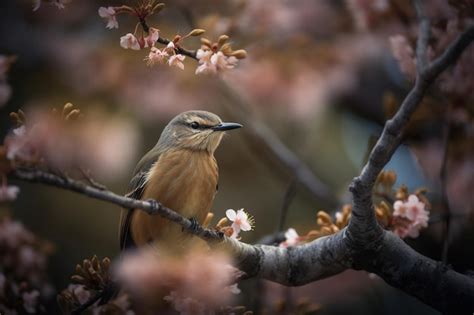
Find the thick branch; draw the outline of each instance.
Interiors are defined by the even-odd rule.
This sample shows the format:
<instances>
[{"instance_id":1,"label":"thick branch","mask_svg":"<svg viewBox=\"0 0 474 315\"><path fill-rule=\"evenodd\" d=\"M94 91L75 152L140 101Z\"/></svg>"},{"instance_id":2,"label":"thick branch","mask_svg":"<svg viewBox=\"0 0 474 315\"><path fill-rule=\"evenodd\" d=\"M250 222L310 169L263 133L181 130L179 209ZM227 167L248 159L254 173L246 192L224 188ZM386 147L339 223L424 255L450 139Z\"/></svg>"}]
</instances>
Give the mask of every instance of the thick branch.
<instances>
[{"instance_id":1,"label":"thick branch","mask_svg":"<svg viewBox=\"0 0 474 315\"><path fill-rule=\"evenodd\" d=\"M435 261L418 253L405 243L397 236L389 232L385 232L381 248L372 264L367 265L366 270L374 272L380 276L389 284L400 289L406 293L416 297L425 303L445 314L467 314L471 315L474 311L474 278L456 272L443 263Z\"/></svg>"},{"instance_id":2,"label":"thick branch","mask_svg":"<svg viewBox=\"0 0 474 315\"><path fill-rule=\"evenodd\" d=\"M427 89L444 70L458 59L462 52L474 39L474 26L471 26L452 42L443 54L425 68L420 67L421 71L418 75L414 86L405 99L397 112L393 118L387 121L381 135L373 149L370 155L367 163L364 167L360 175L354 179L350 187L353 197L353 215L349 227L349 236L366 246L376 246L376 241L380 240L382 232L375 219L371 195L375 181L379 173L388 162L399 145L402 138L404 129L413 113L421 102ZM418 51L417 55L423 55L423 51L427 41L428 35L425 34L420 36L418 43ZM422 31L428 31L422 28Z\"/></svg>"}]
</instances>

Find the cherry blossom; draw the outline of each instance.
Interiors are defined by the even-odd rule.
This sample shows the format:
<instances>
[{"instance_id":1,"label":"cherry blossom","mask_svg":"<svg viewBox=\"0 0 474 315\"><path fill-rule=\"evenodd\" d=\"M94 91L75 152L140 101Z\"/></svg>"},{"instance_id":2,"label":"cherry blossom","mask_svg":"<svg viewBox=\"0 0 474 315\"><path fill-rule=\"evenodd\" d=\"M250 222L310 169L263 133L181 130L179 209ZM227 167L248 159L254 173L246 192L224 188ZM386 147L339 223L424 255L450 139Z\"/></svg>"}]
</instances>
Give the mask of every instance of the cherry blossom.
<instances>
[{"instance_id":1,"label":"cherry blossom","mask_svg":"<svg viewBox=\"0 0 474 315\"><path fill-rule=\"evenodd\" d=\"M144 38L145 43L145 47L154 47L156 43L159 38L159 30L155 28L151 27L150 27L148 36Z\"/></svg>"},{"instance_id":2,"label":"cherry blossom","mask_svg":"<svg viewBox=\"0 0 474 315\"><path fill-rule=\"evenodd\" d=\"M238 61L234 56L226 56L220 51L211 56L211 63L215 65L217 68L217 70L231 69L235 67L237 65Z\"/></svg>"},{"instance_id":3,"label":"cherry blossom","mask_svg":"<svg viewBox=\"0 0 474 315\"><path fill-rule=\"evenodd\" d=\"M140 45L137 38L133 35L133 34L129 33L120 38L120 46L125 49L140 50Z\"/></svg>"},{"instance_id":4,"label":"cherry blossom","mask_svg":"<svg viewBox=\"0 0 474 315\"><path fill-rule=\"evenodd\" d=\"M107 28L109 29L118 28L118 22L116 18L116 13L114 7L100 7L98 11L99 16L107 21L106 29Z\"/></svg>"},{"instance_id":5,"label":"cherry blossom","mask_svg":"<svg viewBox=\"0 0 474 315\"><path fill-rule=\"evenodd\" d=\"M212 63L211 62L211 58L213 54L212 51L208 50L199 49L196 54L197 59L199 60L199 64L200 64L197 68L195 73L198 74L202 73L203 74L213 74L217 73L217 67Z\"/></svg>"},{"instance_id":6,"label":"cherry blossom","mask_svg":"<svg viewBox=\"0 0 474 315\"><path fill-rule=\"evenodd\" d=\"M166 61L165 60L169 55L165 49L161 50L156 48L157 47L152 47L150 50L149 55L143 60L147 61L147 66L152 66L156 64L162 64Z\"/></svg>"},{"instance_id":7,"label":"cherry blossom","mask_svg":"<svg viewBox=\"0 0 474 315\"><path fill-rule=\"evenodd\" d=\"M185 58L185 56L180 54L176 54L176 55L171 56L168 61L169 66L175 66L183 70L184 70L184 66L183 62Z\"/></svg>"},{"instance_id":8,"label":"cherry blossom","mask_svg":"<svg viewBox=\"0 0 474 315\"><path fill-rule=\"evenodd\" d=\"M395 224L394 232L402 238L408 236L415 238L419 236L419 232L422 228L426 228L428 225L429 216L429 212L425 210L425 204L421 202L417 196L412 194L408 198L406 202L399 200L396 201L393 206L394 210L393 214L395 222L400 224Z\"/></svg>"},{"instance_id":9,"label":"cherry blossom","mask_svg":"<svg viewBox=\"0 0 474 315\"><path fill-rule=\"evenodd\" d=\"M198 58L200 66L196 70L196 74L214 74L221 71L234 68L238 64L238 59L233 56L228 56L224 55L221 51L214 53L212 51L208 50L199 49L196 54L197 59Z\"/></svg>"},{"instance_id":10,"label":"cherry blossom","mask_svg":"<svg viewBox=\"0 0 474 315\"><path fill-rule=\"evenodd\" d=\"M280 247L285 247L294 246L298 245L301 239L301 238L298 234L295 229L291 228L289 228L285 233L285 238L286 240L284 242L280 243Z\"/></svg>"},{"instance_id":11,"label":"cherry blossom","mask_svg":"<svg viewBox=\"0 0 474 315\"><path fill-rule=\"evenodd\" d=\"M250 231L252 228L252 220L248 215L243 209L241 209L236 212L236 211L232 209L228 209L226 212L226 215L229 220L233 222L231 226L233 230L233 235L232 233L231 238L237 238L241 230L244 231Z\"/></svg>"},{"instance_id":12,"label":"cherry blossom","mask_svg":"<svg viewBox=\"0 0 474 315\"><path fill-rule=\"evenodd\" d=\"M231 286L238 278L242 276L242 272L231 266L231 260L229 256L220 252L211 252L191 251L184 257L174 257L165 254L160 255L153 249L149 248L132 254L125 255L116 268L116 274L119 280L129 291L146 303L156 301L157 296L170 291L165 298L180 314L212 314L213 310L227 304L233 299L236 288Z\"/></svg>"}]
</instances>

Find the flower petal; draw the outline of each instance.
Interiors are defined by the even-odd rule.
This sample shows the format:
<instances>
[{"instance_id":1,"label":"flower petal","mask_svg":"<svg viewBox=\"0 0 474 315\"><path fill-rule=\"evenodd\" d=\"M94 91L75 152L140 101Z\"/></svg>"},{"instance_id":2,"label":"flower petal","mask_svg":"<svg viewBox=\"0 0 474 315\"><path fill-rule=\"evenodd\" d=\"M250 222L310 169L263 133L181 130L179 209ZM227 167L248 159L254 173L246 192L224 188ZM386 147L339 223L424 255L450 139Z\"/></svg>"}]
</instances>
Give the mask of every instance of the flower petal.
<instances>
[{"instance_id":1,"label":"flower petal","mask_svg":"<svg viewBox=\"0 0 474 315\"><path fill-rule=\"evenodd\" d=\"M229 208L226 212L226 215L229 220L234 221L235 221L237 215L235 211L236 210L230 209Z\"/></svg>"}]
</instances>

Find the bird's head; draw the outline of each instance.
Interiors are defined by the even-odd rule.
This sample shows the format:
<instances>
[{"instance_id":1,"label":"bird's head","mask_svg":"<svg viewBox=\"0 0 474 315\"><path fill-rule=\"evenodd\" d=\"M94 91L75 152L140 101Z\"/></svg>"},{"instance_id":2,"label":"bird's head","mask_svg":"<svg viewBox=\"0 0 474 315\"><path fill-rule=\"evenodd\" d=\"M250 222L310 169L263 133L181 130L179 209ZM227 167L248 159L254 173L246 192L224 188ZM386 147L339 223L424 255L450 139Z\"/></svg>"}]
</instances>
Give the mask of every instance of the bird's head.
<instances>
[{"instance_id":1,"label":"bird's head","mask_svg":"<svg viewBox=\"0 0 474 315\"><path fill-rule=\"evenodd\" d=\"M173 118L165 128L158 143L158 146L169 149L178 148L200 151L206 150L213 154L220 142L225 131L239 128L243 126L237 123L224 122L215 114L205 111L188 111L180 114Z\"/></svg>"}]
</instances>

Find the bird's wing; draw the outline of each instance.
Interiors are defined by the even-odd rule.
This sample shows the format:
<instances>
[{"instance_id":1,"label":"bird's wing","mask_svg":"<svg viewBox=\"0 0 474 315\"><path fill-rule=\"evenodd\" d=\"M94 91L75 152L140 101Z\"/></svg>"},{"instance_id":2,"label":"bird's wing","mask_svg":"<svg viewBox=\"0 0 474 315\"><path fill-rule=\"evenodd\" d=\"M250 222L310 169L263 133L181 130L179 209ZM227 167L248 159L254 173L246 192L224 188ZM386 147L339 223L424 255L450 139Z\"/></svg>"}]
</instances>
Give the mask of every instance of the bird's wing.
<instances>
[{"instance_id":1,"label":"bird's wing","mask_svg":"<svg viewBox=\"0 0 474 315\"><path fill-rule=\"evenodd\" d=\"M130 182L128 192L125 197L136 199L141 199L145 188L149 171L155 162L159 159L160 153L156 150L151 150L141 159L136 168L133 177ZM131 232L130 230L134 209L123 209L121 213L119 232L120 248L122 250L129 248L136 246L135 245L131 236Z\"/></svg>"}]
</instances>

